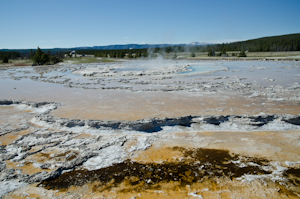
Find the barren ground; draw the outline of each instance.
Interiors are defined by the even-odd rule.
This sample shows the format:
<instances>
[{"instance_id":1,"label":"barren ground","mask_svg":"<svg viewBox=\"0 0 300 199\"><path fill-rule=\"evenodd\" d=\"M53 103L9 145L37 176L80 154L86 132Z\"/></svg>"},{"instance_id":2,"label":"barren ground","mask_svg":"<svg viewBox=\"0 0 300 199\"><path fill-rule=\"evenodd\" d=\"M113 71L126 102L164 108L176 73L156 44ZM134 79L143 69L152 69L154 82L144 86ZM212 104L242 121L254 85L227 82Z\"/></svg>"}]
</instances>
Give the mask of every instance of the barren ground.
<instances>
[{"instance_id":1,"label":"barren ground","mask_svg":"<svg viewBox=\"0 0 300 199\"><path fill-rule=\"evenodd\" d=\"M159 60L143 65L144 60L120 63L80 64L71 65L65 64L43 67L5 67L0 69L0 160L0 197L7 198L194 198L300 198L300 118L299 114L300 108L300 63L296 61L173 61Z\"/></svg>"}]
</instances>

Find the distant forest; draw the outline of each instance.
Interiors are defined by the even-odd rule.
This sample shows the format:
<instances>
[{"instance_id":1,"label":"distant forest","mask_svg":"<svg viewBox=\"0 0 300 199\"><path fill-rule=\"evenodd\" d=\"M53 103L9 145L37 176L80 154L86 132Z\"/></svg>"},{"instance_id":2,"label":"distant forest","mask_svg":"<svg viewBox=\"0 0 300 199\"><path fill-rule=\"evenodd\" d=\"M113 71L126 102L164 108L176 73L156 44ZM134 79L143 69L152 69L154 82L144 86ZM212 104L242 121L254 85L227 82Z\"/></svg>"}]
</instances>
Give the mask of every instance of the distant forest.
<instances>
[{"instance_id":1,"label":"distant forest","mask_svg":"<svg viewBox=\"0 0 300 199\"><path fill-rule=\"evenodd\" d=\"M75 53L85 55L83 54L94 55L97 57L108 57L108 55L112 58L124 58L126 55L128 58L139 57L148 57L148 49L123 49L121 50L77 50L75 51L77 52ZM134 53L134 57L133 55Z\"/></svg>"},{"instance_id":2,"label":"distant forest","mask_svg":"<svg viewBox=\"0 0 300 199\"><path fill-rule=\"evenodd\" d=\"M32 59L36 52L36 50L28 49L24 50L0 50L0 57L1 61L4 57L7 57L9 59ZM55 56L59 58L64 58L64 55L65 51L61 51L47 50L47 54L51 57L51 56Z\"/></svg>"},{"instance_id":3,"label":"distant forest","mask_svg":"<svg viewBox=\"0 0 300 199\"><path fill-rule=\"evenodd\" d=\"M232 51L243 51L241 50L252 52L265 52L288 51L300 51L300 33L296 34L293 34L277 36L266 37L255 39L237 42L230 43L216 44L211 45L201 46L176 45L167 47L159 48L158 47L149 49L120 49L116 50L94 49L87 49L75 48L65 49L61 48L53 49L44 49L49 55L53 54L59 58L63 58L65 53L68 53L75 50L77 54L85 54L94 55L98 57L106 57L109 55L110 57L123 58L126 56L130 58L135 57L147 57L153 55L153 53L159 53L161 54L173 52L202 52L217 51L221 52ZM28 58L29 60L33 56L35 51L30 49L16 50L12 50L4 49L0 51L0 59L7 57L10 59Z\"/></svg>"},{"instance_id":4,"label":"distant forest","mask_svg":"<svg viewBox=\"0 0 300 199\"><path fill-rule=\"evenodd\" d=\"M0 57L1 61L4 57L6 57L10 59L16 59L21 57L21 54L19 52L15 51L7 51L9 52L5 51L0 51Z\"/></svg>"},{"instance_id":5,"label":"distant forest","mask_svg":"<svg viewBox=\"0 0 300 199\"><path fill-rule=\"evenodd\" d=\"M300 33L298 34L294 34L278 36L267 37L238 42L218 44L203 46L176 46L160 48L146 49L135 49L113 50L77 50L76 53L81 54L91 54L100 57L107 57L108 53L112 57L117 57L122 58L126 55L131 58L133 53L137 57L142 57L140 56L146 57L152 53L159 53L161 54L173 52L209 52L210 50L222 52L231 51L238 51L261 52L265 52L288 51L300 51Z\"/></svg>"},{"instance_id":6,"label":"distant forest","mask_svg":"<svg viewBox=\"0 0 300 199\"><path fill-rule=\"evenodd\" d=\"M218 44L211 46L216 48L216 51L221 51L225 48L225 51L236 51L247 50L250 52L266 52L287 51L300 51L300 33L298 34L293 34L277 36L267 37L238 42L229 43L225 44Z\"/></svg>"}]
</instances>

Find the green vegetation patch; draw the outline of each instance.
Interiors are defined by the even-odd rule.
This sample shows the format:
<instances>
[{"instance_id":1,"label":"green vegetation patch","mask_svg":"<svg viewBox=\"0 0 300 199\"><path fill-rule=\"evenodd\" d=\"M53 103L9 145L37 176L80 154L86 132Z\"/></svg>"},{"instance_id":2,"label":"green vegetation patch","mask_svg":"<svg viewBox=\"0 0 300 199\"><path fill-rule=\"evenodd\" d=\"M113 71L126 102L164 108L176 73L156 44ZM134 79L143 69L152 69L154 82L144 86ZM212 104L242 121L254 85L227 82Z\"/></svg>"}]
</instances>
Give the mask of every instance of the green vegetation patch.
<instances>
[{"instance_id":1,"label":"green vegetation patch","mask_svg":"<svg viewBox=\"0 0 300 199\"><path fill-rule=\"evenodd\" d=\"M64 58L63 61L69 63L73 64L90 63L107 62L116 62L119 60L105 58L89 57L78 57L76 58Z\"/></svg>"}]
</instances>

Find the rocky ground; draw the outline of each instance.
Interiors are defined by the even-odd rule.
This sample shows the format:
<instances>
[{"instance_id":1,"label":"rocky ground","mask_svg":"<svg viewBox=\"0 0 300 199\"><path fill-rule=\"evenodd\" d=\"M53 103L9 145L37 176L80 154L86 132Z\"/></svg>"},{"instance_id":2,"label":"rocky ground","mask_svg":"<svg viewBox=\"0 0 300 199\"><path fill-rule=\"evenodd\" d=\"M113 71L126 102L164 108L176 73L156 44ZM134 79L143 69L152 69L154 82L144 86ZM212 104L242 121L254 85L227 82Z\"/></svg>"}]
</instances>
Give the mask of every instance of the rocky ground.
<instances>
[{"instance_id":1,"label":"rocky ground","mask_svg":"<svg viewBox=\"0 0 300 199\"><path fill-rule=\"evenodd\" d=\"M159 66L150 70L146 64L140 70L129 68L142 63L124 63L68 65L60 65L49 67L2 68L0 72L1 89L0 110L0 197L5 198L191 198L300 198L300 192L300 133L299 96L300 92L299 75L300 64L296 62L254 61L216 61L200 62L174 61L170 62L163 61L164 69ZM199 74L196 67L190 67L198 64L202 66L212 65L212 70ZM161 64L153 62L149 65Z\"/></svg>"}]
</instances>

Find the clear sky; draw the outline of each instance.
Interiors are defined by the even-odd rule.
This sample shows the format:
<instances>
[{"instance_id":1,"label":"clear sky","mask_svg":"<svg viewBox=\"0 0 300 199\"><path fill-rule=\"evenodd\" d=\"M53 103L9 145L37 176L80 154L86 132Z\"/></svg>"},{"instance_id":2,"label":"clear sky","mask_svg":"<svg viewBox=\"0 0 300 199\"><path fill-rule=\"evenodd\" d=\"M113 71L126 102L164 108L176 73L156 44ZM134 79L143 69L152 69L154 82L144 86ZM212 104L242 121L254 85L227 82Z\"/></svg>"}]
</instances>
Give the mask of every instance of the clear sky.
<instances>
[{"instance_id":1,"label":"clear sky","mask_svg":"<svg viewBox=\"0 0 300 199\"><path fill-rule=\"evenodd\" d=\"M34 48L38 46L42 48L58 48L89 46L98 46L120 44L151 44L168 43L172 44L198 42L219 43L252 39L261 37L295 33L300 33L300 0L79 0L0 0L0 49L7 48L11 49Z\"/></svg>"}]
</instances>

